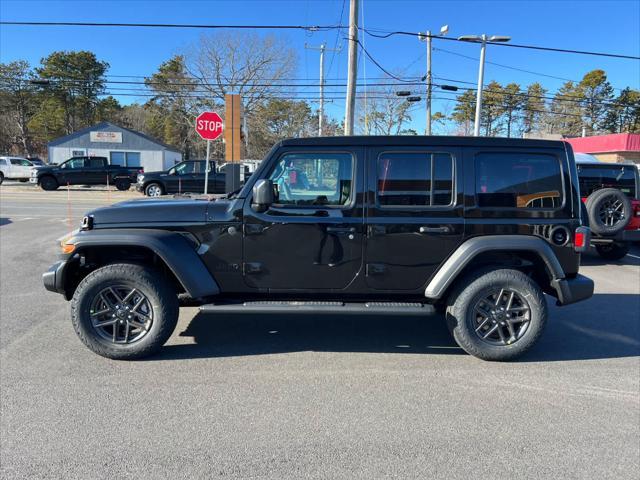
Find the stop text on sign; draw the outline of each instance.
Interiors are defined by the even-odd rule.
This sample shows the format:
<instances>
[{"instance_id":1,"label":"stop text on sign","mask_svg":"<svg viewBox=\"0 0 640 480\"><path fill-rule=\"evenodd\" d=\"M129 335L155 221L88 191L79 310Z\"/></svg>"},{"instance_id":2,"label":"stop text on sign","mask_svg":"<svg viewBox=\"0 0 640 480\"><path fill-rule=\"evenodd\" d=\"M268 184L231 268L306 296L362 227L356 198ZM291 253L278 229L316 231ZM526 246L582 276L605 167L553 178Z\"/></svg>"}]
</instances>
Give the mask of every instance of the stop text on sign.
<instances>
[{"instance_id":1,"label":"stop text on sign","mask_svg":"<svg viewBox=\"0 0 640 480\"><path fill-rule=\"evenodd\" d=\"M215 112L203 112L196 118L195 127L196 132L204 139L209 140L214 140L222 134L223 130L223 122L220 116Z\"/></svg>"}]
</instances>

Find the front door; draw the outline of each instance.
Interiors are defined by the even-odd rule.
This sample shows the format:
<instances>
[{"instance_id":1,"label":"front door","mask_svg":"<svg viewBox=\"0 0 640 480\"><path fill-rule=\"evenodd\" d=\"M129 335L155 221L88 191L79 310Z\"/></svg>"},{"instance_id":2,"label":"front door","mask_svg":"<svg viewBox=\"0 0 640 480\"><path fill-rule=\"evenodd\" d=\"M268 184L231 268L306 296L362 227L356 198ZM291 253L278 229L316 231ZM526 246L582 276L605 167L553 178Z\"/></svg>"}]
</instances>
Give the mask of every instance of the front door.
<instances>
[{"instance_id":1,"label":"front door","mask_svg":"<svg viewBox=\"0 0 640 480\"><path fill-rule=\"evenodd\" d=\"M361 191L364 183L362 149L325 147L314 151L297 151L293 148L281 150L271 169L261 178L271 178L276 192L276 202L265 211L256 211L249 198L244 207L244 258L243 271L246 284L250 287L273 291L314 290L338 291L348 287L362 269L363 208Z\"/></svg>"},{"instance_id":2,"label":"front door","mask_svg":"<svg viewBox=\"0 0 640 480\"><path fill-rule=\"evenodd\" d=\"M373 289L392 291L416 291L422 289L438 267L462 241L464 231L463 208L462 187L462 179L457 172L461 172L461 157L459 149L434 147L422 148L368 148L368 188L370 200L366 215L367 231L365 254L367 284Z\"/></svg>"},{"instance_id":3,"label":"front door","mask_svg":"<svg viewBox=\"0 0 640 480\"><path fill-rule=\"evenodd\" d=\"M84 175L85 163L86 159L83 157L73 158L61 165L60 185L67 185L65 184L73 185L84 184L85 180Z\"/></svg>"}]
</instances>

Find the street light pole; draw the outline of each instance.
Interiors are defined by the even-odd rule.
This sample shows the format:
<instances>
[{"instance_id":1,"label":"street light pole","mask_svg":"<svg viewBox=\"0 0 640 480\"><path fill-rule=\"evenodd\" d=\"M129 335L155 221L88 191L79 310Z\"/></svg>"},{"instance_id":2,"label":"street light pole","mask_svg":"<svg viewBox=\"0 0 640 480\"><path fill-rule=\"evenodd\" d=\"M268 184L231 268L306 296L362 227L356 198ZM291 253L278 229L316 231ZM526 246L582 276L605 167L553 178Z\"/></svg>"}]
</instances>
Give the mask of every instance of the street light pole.
<instances>
[{"instance_id":1,"label":"street light pole","mask_svg":"<svg viewBox=\"0 0 640 480\"><path fill-rule=\"evenodd\" d=\"M480 56L478 76L478 81L476 103L476 107L474 125L474 136L480 136L480 123L482 103L483 84L484 70L485 56L486 46L486 36L484 33L481 37L482 39Z\"/></svg>"},{"instance_id":2,"label":"street light pole","mask_svg":"<svg viewBox=\"0 0 640 480\"><path fill-rule=\"evenodd\" d=\"M493 35L489 38L485 33L480 36L476 35L467 35L458 37L458 40L481 43L480 61L479 64L478 80L474 126L474 136L479 136L480 132L482 97L484 69L486 45L487 41L492 42L507 42L512 38L508 36L503 36Z\"/></svg>"}]
</instances>

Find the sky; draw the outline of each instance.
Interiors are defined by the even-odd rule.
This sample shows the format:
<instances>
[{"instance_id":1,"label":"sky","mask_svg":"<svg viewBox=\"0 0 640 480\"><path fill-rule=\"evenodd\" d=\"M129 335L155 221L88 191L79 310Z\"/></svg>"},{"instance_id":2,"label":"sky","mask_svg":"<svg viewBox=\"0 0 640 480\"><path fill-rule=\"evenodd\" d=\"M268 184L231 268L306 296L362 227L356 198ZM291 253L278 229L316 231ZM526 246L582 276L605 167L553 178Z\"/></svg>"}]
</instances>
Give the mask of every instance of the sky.
<instances>
[{"instance_id":1,"label":"sky","mask_svg":"<svg viewBox=\"0 0 640 480\"><path fill-rule=\"evenodd\" d=\"M443 24L449 26L448 38L471 34L509 35L512 43L640 56L640 0L614 1L480 1L360 0L360 24L368 29L385 31L438 32ZM279 25L331 25L348 23L349 0L153 1L59 1L1 0L0 19L4 21L41 21ZM173 55L185 52L207 31L196 29L174 29L7 26L3 24L0 28L0 63L23 59L36 66L43 57L57 50L90 50L110 65L108 76L148 76ZM486 55L487 63L485 71L485 84L493 79L503 84L515 82L525 86L538 80L553 94L567 78L579 81L586 72L598 68L605 70L614 88L640 88L640 61L519 49L488 45ZM317 84L319 72L319 52L305 49L305 44L316 46L326 41L327 48L343 47L341 53L326 53L325 74L328 84L346 78L347 56L346 34L337 30L312 32L286 30L278 32L297 53L297 78L309 80L302 83ZM426 45L415 37L395 36L381 40L367 35L359 37L370 54L386 69L408 77L421 76L426 72ZM433 39L433 82L449 83L442 78L468 82L470 88L477 80L479 45ZM360 54L358 77L360 83L375 82L386 75ZM435 88L433 110L449 113L456 102L447 99L454 95ZM425 125L425 101L413 105L411 127L421 132ZM341 120L344 114L344 100L336 99L326 103L327 114ZM345 96L343 87L326 87L328 97ZM317 96L317 86L300 88L300 96ZM118 97L122 103L143 102L146 98Z\"/></svg>"}]
</instances>

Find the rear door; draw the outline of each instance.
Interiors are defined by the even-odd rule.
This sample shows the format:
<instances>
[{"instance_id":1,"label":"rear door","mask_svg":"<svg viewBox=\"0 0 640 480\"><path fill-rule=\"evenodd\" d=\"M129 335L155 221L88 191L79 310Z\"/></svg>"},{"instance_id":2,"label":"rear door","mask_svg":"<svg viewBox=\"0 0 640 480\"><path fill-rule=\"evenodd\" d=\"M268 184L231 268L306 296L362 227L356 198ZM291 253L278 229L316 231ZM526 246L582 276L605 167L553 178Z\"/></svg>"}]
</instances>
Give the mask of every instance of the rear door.
<instances>
[{"instance_id":1,"label":"rear door","mask_svg":"<svg viewBox=\"0 0 640 480\"><path fill-rule=\"evenodd\" d=\"M386 148L368 148L368 187L369 203L366 216L367 234L365 247L366 281L371 289L393 291L414 291L423 289L438 267L462 242L464 231L463 202L462 192L462 163L460 149L448 147L398 147Z\"/></svg>"},{"instance_id":2,"label":"rear door","mask_svg":"<svg viewBox=\"0 0 640 480\"><path fill-rule=\"evenodd\" d=\"M107 175L112 172L108 169L106 158L96 157L88 157L85 162L85 166L83 170L83 182L89 185L107 184ZM113 182L113 175L109 175L109 182ZM113 170L117 170L118 166L113 166Z\"/></svg>"}]
</instances>

